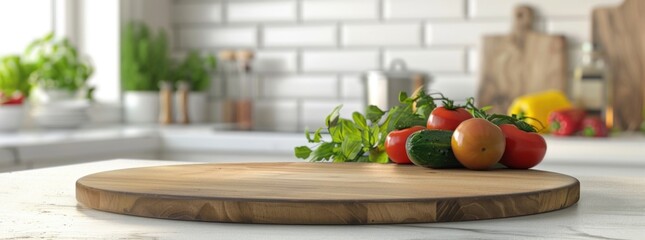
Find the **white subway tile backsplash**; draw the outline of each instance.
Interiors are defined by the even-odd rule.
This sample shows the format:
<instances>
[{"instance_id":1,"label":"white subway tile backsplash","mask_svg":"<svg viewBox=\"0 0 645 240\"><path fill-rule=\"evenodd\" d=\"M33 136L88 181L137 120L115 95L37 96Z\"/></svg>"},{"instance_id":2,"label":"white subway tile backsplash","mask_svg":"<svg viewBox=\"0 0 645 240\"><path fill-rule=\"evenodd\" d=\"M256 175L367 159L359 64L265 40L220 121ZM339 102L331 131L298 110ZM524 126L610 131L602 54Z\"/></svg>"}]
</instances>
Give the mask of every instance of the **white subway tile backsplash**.
<instances>
[{"instance_id":1,"label":"white subway tile backsplash","mask_svg":"<svg viewBox=\"0 0 645 240\"><path fill-rule=\"evenodd\" d=\"M356 100L336 101L305 100L303 103L300 119L302 120L302 126L309 129L313 131L320 127L325 127L325 119L328 114L337 106L342 104L343 106L340 112L340 117L351 119L352 117L352 113L356 111L360 112L364 114L365 110L364 104L360 101Z\"/></svg>"},{"instance_id":2,"label":"white subway tile backsplash","mask_svg":"<svg viewBox=\"0 0 645 240\"><path fill-rule=\"evenodd\" d=\"M364 87L365 86L362 79L360 75L342 75L340 84L341 88L341 98L346 99L362 100L365 96Z\"/></svg>"},{"instance_id":3,"label":"white subway tile backsplash","mask_svg":"<svg viewBox=\"0 0 645 240\"><path fill-rule=\"evenodd\" d=\"M179 43L182 48L201 48L224 47L253 47L257 45L257 31L255 27L237 27L215 28L198 27L196 28L187 28L179 30Z\"/></svg>"},{"instance_id":4,"label":"white subway tile backsplash","mask_svg":"<svg viewBox=\"0 0 645 240\"><path fill-rule=\"evenodd\" d=\"M420 25L413 23L397 23L393 24L347 24L342 29L342 44L345 46L419 46L421 41Z\"/></svg>"},{"instance_id":5,"label":"white subway tile backsplash","mask_svg":"<svg viewBox=\"0 0 645 240\"><path fill-rule=\"evenodd\" d=\"M379 67L378 60L379 55L377 50L337 50L333 51L304 51L302 54L302 70L306 72L361 72L367 70L375 69Z\"/></svg>"},{"instance_id":6,"label":"white subway tile backsplash","mask_svg":"<svg viewBox=\"0 0 645 240\"><path fill-rule=\"evenodd\" d=\"M311 25L303 26L299 25L297 26L274 26L272 27L268 26L264 28L263 39L263 45L266 47L300 47L304 46L311 47L319 47L336 46L337 32L335 25Z\"/></svg>"},{"instance_id":7,"label":"white subway tile backsplash","mask_svg":"<svg viewBox=\"0 0 645 240\"><path fill-rule=\"evenodd\" d=\"M458 22L452 22L434 23L426 25L426 44L431 45L479 45L483 36L485 35L498 34L509 34L511 27L511 23L507 21L493 22L483 22L462 21Z\"/></svg>"},{"instance_id":8,"label":"white subway tile backsplash","mask_svg":"<svg viewBox=\"0 0 645 240\"><path fill-rule=\"evenodd\" d=\"M313 128L323 125L324 117L338 104L345 103L343 113L349 117L354 110L364 111L363 101L364 87L359 73L367 70L387 68L391 60L399 58L407 62L408 68L430 73L434 78L429 88L438 90L460 102L476 94L480 63L479 46L484 35L509 35L512 27L513 8L522 2L534 6L538 15L536 28L552 34L563 34L571 41L572 55L570 61L576 63L579 43L589 40L591 9L598 6L619 4L623 0L174 0L170 11L176 52L185 52L189 49L199 49L206 51L247 48L256 51L253 69L258 75L258 98L254 113L261 121L256 122L256 128L262 130L299 131L306 126ZM225 94L218 84L213 84L215 91L211 91L213 109L218 109Z\"/></svg>"},{"instance_id":9,"label":"white subway tile backsplash","mask_svg":"<svg viewBox=\"0 0 645 240\"><path fill-rule=\"evenodd\" d=\"M469 48L467 53L468 59L468 72L472 73L477 72L479 72L480 67L479 62L480 64L480 57L478 49L473 48Z\"/></svg>"},{"instance_id":10,"label":"white subway tile backsplash","mask_svg":"<svg viewBox=\"0 0 645 240\"><path fill-rule=\"evenodd\" d=\"M291 100L265 100L261 101L256 101L254 108L254 130L266 130L289 131L289 132L300 131L298 128L298 106L297 101Z\"/></svg>"},{"instance_id":11,"label":"white subway tile backsplash","mask_svg":"<svg viewBox=\"0 0 645 240\"><path fill-rule=\"evenodd\" d=\"M222 122L224 121L224 117L222 116L223 108L223 102L220 100L210 100L208 104L209 112L209 116L207 117L207 121Z\"/></svg>"},{"instance_id":12,"label":"white subway tile backsplash","mask_svg":"<svg viewBox=\"0 0 645 240\"><path fill-rule=\"evenodd\" d=\"M292 75L286 76L280 75L278 76L266 76L261 81L261 96L267 98L275 98L279 97L286 98L329 98L333 99L337 97L338 93L338 83L336 75Z\"/></svg>"},{"instance_id":13,"label":"white subway tile backsplash","mask_svg":"<svg viewBox=\"0 0 645 240\"><path fill-rule=\"evenodd\" d=\"M222 5L217 2L185 2L183 3L179 3L173 6L172 11L173 16L173 21L177 23L218 23L222 21Z\"/></svg>"},{"instance_id":14,"label":"white subway tile backsplash","mask_svg":"<svg viewBox=\"0 0 645 240\"><path fill-rule=\"evenodd\" d=\"M232 1L228 3L227 18L229 22L254 22L277 21L295 21L297 17L296 1L292 0L286 1Z\"/></svg>"},{"instance_id":15,"label":"white subway tile backsplash","mask_svg":"<svg viewBox=\"0 0 645 240\"><path fill-rule=\"evenodd\" d=\"M303 21L304 20L331 20L335 21L346 20L371 19L373 20L379 18L379 5L378 0L306 0L301 3Z\"/></svg>"},{"instance_id":16,"label":"white subway tile backsplash","mask_svg":"<svg viewBox=\"0 0 645 240\"><path fill-rule=\"evenodd\" d=\"M263 50L261 51L257 51L255 55L255 59L254 70L260 73L281 73L296 72L298 67L297 60L297 55L296 51L279 51Z\"/></svg>"},{"instance_id":17,"label":"white subway tile backsplash","mask_svg":"<svg viewBox=\"0 0 645 240\"><path fill-rule=\"evenodd\" d=\"M465 14L465 0L384 0L384 14L386 19L417 19L440 18L463 18Z\"/></svg>"},{"instance_id":18,"label":"white subway tile backsplash","mask_svg":"<svg viewBox=\"0 0 645 240\"><path fill-rule=\"evenodd\" d=\"M555 20L547 22L547 30L549 33L556 34L564 35L568 41L575 44L579 44L585 42L589 42L591 38L591 22L586 20Z\"/></svg>"},{"instance_id":19,"label":"white subway tile backsplash","mask_svg":"<svg viewBox=\"0 0 645 240\"><path fill-rule=\"evenodd\" d=\"M383 66L388 67L393 59L401 59L405 61L408 68L413 70L422 71L430 73L437 72L465 72L466 55L463 49L437 49L429 50L413 49L411 50L389 50L385 52L385 56Z\"/></svg>"},{"instance_id":20,"label":"white subway tile backsplash","mask_svg":"<svg viewBox=\"0 0 645 240\"><path fill-rule=\"evenodd\" d=\"M477 75L465 75L461 74L457 75L444 75L440 74L434 76L433 82L428 86L428 92L441 92L445 96L456 101L463 102L470 97L476 97L477 89Z\"/></svg>"},{"instance_id":21,"label":"white subway tile backsplash","mask_svg":"<svg viewBox=\"0 0 645 240\"><path fill-rule=\"evenodd\" d=\"M495 17L511 19L513 15L513 10L517 5L524 4L534 7L539 15L549 17L588 17L594 7L613 5L619 4L623 0L470 0L469 13L470 16L475 18L486 17Z\"/></svg>"}]
</instances>

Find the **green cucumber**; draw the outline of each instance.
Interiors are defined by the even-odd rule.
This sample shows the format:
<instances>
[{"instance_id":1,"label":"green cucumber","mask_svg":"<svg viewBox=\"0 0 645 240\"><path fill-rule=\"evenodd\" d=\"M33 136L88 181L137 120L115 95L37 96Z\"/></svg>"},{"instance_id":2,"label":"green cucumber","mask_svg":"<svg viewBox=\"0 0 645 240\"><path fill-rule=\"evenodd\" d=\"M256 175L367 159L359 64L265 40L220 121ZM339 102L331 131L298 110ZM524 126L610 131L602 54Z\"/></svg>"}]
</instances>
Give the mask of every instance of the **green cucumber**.
<instances>
[{"instance_id":1,"label":"green cucumber","mask_svg":"<svg viewBox=\"0 0 645 240\"><path fill-rule=\"evenodd\" d=\"M461 163L455 157L451 147L451 138L454 131L436 130L423 130L414 133L407 138L406 146L407 155L414 164L419 166L433 168L456 168L463 167Z\"/></svg>"}]
</instances>

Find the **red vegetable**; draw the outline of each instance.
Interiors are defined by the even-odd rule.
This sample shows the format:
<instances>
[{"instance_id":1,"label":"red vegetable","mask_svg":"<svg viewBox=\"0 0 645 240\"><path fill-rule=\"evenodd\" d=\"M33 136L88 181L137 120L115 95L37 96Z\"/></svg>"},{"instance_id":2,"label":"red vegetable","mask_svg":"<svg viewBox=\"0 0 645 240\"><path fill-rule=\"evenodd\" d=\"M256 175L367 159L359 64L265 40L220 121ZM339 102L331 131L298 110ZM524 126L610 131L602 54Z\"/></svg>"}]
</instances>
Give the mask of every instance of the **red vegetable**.
<instances>
[{"instance_id":1,"label":"red vegetable","mask_svg":"<svg viewBox=\"0 0 645 240\"><path fill-rule=\"evenodd\" d=\"M407 154L406 147L406 139L413 133L425 129L424 127L420 126L414 126L409 128L400 130L395 130L390 132L387 136L384 144L389 158L394 162L400 164L412 164Z\"/></svg>"},{"instance_id":2,"label":"red vegetable","mask_svg":"<svg viewBox=\"0 0 645 240\"><path fill-rule=\"evenodd\" d=\"M467 120L460 124L454 132L451 139L451 147L455 156L460 163L468 169L479 170L485 170L489 168L499 161L503 155L505 147L505 137L500 128L488 120L481 118L473 118Z\"/></svg>"},{"instance_id":3,"label":"red vegetable","mask_svg":"<svg viewBox=\"0 0 645 240\"><path fill-rule=\"evenodd\" d=\"M550 127L551 132L555 135L560 136L569 136L574 134L581 129L581 125L583 120L585 116L585 112L583 110L574 108L570 108L568 109L558 110L550 113L548 119L548 123Z\"/></svg>"},{"instance_id":4,"label":"red vegetable","mask_svg":"<svg viewBox=\"0 0 645 240\"><path fill-rule=\"evenodd\" d=\"M23 103L24 97L23 95L18 92L17 92L12 95L13 96L8 97L8 98L3 95L5 94L0 94L0 105L18 105Z\"/></svg>"},{"instance_id":5,"label":"red vegetable","mask_svg":"<svg viewBox=\"0 0 645 240\"><path fill-rule=\"evenodd\" d=\"M454 131L460 123L464 121L472 118L472 116L465 108L460 106L454 105L453 101L449 100L444 100L444 106L438 107L433 110L430 115L427 122L427 129L445 130L449 130Z\"/></svg>"},{"instance_id":6,"label":"red vegetable","mask_svg":"<svg viewBox=\"0 0 645 240\"><path fill-rule=\"evenodd\" d=\"M501 164L513 169L528 169L534 167L542 161L545 155L547 147L546 142L542 136L533 132L528 132L518 129L515 125L509 124L501 124L499 126L506 139L506 144L503 156L500 161Z\"/></svg>"},{"instance_id":7,"label":"red vegetable","mask_svg":"<svg viewBox=\"0 0 645 240\"><path fill-rule=\"evenodd\" d=\"M585 118L582 124L582 128L583 134L584 136L595 137L607 137L608 135L608 130L604 121L597 117L589 117Z\"/></svg>"}]
</instances>

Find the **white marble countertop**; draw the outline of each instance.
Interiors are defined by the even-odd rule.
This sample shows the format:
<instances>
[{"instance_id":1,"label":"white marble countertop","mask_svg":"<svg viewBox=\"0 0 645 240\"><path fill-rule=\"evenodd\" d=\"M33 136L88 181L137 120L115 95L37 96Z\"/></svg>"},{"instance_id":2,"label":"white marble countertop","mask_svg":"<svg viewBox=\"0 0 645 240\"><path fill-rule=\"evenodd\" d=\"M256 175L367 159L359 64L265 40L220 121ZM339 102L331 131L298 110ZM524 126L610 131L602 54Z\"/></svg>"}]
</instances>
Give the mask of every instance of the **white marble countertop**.
<instances>
[{"instance_id":1,"label":"white marble countertop","mask_svg":"<svg viewBox=\"0 0 645 240\"><path fill-rule=\"evenodd\" d=\"M215 152L219 151L253 153L268 153L287 156L293 155L293 147L307 144L303 133L255 132L227 131L227 126L219 124L205 124L203 125L181 125L161 126L157 125L121 126L107 126L70 130L35 130L0 134L0 166L3 159L8 162L40 161L50 158L62 158L73 155L91 154L95 155L108 152L126 152L132 150L202 152ZM632 134L606 139L574 137L568 138L546 136L548 147L547 153L545 158L555 162L572 163L583 162L597 164L605 164L609 161L614 164L645 167L645 155L642 149L645 144L645 134Z\"/></svg>"},{"instance_id":2,"label":"white marble countertop","mask_svg":"<svg viewBox=\"0 0 645 240\"><path fill-rule=\"evenodd\" d=\"M566 209L537 215L491 220L425 224L325 226L240 224L197 222L154 219L121 215L97 211L78 205L75 199L75 181L85 175L102 171L124 168L187 163L182 162L122 160L114 160L0 174L0 239L221 239L546 239L642 239L645 235L645 173L642 169L609 165L601 166L578 164L556 164L550 163L539 165L539 169L559 172L579 178L581 185L581 198L578 204Z\"/></svg>"}]
</instances>

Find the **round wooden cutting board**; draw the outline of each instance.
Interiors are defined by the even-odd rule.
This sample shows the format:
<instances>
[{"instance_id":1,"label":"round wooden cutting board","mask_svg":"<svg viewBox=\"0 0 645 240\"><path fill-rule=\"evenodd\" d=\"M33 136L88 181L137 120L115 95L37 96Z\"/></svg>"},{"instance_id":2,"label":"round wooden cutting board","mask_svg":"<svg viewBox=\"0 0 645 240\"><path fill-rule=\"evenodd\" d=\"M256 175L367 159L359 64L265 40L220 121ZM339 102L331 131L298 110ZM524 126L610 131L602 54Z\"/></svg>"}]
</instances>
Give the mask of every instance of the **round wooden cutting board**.
<instances>
[{"instance_id":1,"label":"round wooden cutting board","mask_svg":"<svg viewBox=\"0 0 645 240\"><path fill-rule=\"evenodd\" d=\"M158 218L205 221L249 223L302 224L367 224L441 222L498 218L535 214L566 208L579 200L579 183L577 179L564 175L545 171L500 169L487 171L475 171L460 169L438 170L408 165L357 163L303 163L194 164L126 169L97 173L80 178L76 184L76 198L81 204L94 209L123 214Z\"/></svg>"}]
</instances>

